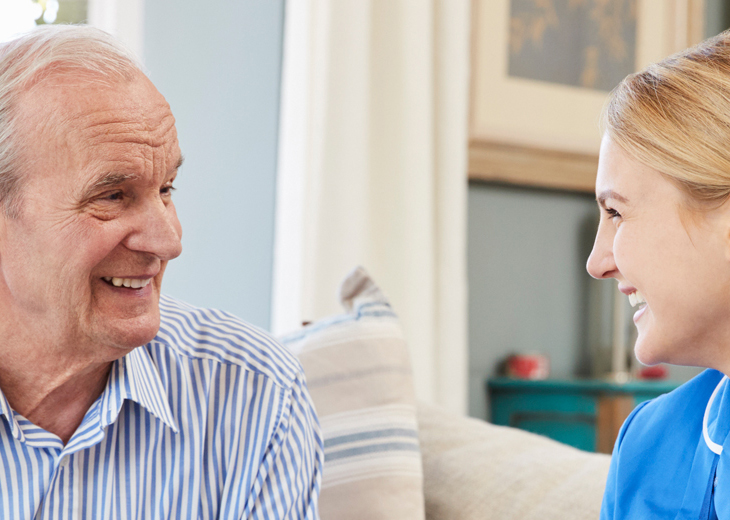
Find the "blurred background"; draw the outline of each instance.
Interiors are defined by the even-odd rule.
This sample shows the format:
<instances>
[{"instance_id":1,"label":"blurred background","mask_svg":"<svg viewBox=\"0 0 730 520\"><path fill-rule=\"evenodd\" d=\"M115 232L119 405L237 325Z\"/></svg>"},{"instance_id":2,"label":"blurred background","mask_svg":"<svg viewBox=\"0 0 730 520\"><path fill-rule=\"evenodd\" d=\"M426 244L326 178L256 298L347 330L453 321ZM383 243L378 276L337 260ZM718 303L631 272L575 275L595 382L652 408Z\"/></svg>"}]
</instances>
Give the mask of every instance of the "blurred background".
<instances>
[{"instance_id":1,"label":"blurred background","mask_svg":"<svg viewBox=\"0 0 730 520\"><path fill-rule=\"evenodd\" d=\"M638 401L668 390L698 372L677 366L645 373L632 356L633 328L627 301L616 297L615 283L594 281L584 271L598 219L593 187L600 137L599 114L608 93L625 75L730 27L730 4L725 0L286 0L0 0L0 41L43 23L91 23L116 35L139 55L151 79L171 104L186 162L179 179L176 203L184 231L184 254L167 268L165 292L196 305L222 308L278 335L309 321L339 312L338 283L355 265L364 265L391 300L410 344L417 396L460 413L545 433L586 449L598 449L596 409L620 417ZM576 423L587 430L575 438Z\"/></svg>"}]
</instances>

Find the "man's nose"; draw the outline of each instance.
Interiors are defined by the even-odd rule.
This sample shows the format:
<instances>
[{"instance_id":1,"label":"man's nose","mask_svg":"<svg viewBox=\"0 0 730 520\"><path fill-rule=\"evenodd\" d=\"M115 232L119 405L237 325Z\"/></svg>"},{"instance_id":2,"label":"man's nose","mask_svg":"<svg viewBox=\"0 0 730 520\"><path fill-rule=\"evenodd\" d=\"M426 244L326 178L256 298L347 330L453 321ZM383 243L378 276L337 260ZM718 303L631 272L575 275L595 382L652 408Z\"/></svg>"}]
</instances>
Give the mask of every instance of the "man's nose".
<instances>
[{"instance_id":1,"label":"man's nose","mask_svg":"<svg viewBox=\"0 0 730 520\"><path fill-rule=\"evenodd\" d=\"M180 255L182 251L181 237L182 229L172 202L165 204L158 200L153 203L145 204L135 219L135 230L127 237L126 244L127 248L151 254L163 261L170 260Z\"/></svg>"},{"instance_id":2,"label":"man's nose","mask_svg":"<svg viewBox=\"0 0 730 520\"><path fill-rule=\"evenodd\" d=\"M612 245L613 247L613 238L599 227L592 251L587 261L586 269L591 276L597 279L609 278L614 276L617 272L617 268L614 259Z\"/></svg>"}]
</instances>

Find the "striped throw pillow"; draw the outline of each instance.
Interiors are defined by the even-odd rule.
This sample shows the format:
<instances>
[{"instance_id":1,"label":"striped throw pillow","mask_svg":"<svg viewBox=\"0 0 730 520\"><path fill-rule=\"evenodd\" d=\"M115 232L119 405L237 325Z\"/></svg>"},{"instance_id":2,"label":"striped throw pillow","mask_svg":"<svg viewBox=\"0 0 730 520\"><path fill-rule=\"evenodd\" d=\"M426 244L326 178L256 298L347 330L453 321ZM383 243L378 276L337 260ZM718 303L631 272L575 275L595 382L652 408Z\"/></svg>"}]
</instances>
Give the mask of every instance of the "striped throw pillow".
<instances>
[{"instance_id":1,"label":"striped throw pillow","mask_svg":"<svg viewBox=\"0 0 730 520\"><path fill-rule=\"evenodd\" d=\"M424 519L423 477L416 416L416 407L408 352L398 320L385 297L361 267L349 274L341 287L341 301L347 312L312 324L280 340L299 357L304 368L308 387L320 418L325 447L325 463L319 505L322 520L337 520Z\"/></svg>"}]
</instances>

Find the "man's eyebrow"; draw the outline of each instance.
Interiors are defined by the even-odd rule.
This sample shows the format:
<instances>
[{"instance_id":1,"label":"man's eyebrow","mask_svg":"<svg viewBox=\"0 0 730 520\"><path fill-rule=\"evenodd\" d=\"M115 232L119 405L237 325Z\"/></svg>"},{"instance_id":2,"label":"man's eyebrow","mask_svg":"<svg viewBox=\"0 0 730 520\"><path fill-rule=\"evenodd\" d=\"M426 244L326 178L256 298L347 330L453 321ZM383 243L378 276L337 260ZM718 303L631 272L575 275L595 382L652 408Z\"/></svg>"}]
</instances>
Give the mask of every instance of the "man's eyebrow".
<instances>
[{"instance_id":1,"label":"man's eyebrow","mask_svg":"<svg viewBox=\"0 0 730 520\"><path fill-rule=\"evenodd\" d=\"M103 175L91 183L84 191L83 198L87 198L97 192L106 189L117 187L121 185L127 181L135 178L135 174L126 174L115 172L110 172ZM182 154L172 171L176 171L184 164L184 158Z\"/></svg>"},{"instance_id":2,"label":"man's eyebrow","mask_svg":"<svg viewBox=\"0 0 730 520\"><path fill-rule=\"evenodd\" d=\"M135 175L131 174L126 174L115 172L110 172L100 177L90 184L84 191L85 195L87 196L101 190L116 187L131 179L135 178Z\"/></svg>"},{"instance_id":3,"label":"man's eyebrow","mask_svg":"<svg viewBox=\"0 0 730 520\"><path fill-rule=\"evenodd\" d=\"M613 199L625 204L629 204L629 200L616 192L612 190L605 190L599 194L596 198L597 201L600 206L605 206L605 201L608 199Z\"/></svg>"},{"instance_id":4,"label":"man's eyebrow","mask_svg":"<svg viewBox=\"0 0 730 520\"><path fill-rule=\"evenodd\" d=\"M181 168L183 164L185 159L183 155L181 154L176 166L172 169L177 170Z\"/></svg>"}]
</instances>

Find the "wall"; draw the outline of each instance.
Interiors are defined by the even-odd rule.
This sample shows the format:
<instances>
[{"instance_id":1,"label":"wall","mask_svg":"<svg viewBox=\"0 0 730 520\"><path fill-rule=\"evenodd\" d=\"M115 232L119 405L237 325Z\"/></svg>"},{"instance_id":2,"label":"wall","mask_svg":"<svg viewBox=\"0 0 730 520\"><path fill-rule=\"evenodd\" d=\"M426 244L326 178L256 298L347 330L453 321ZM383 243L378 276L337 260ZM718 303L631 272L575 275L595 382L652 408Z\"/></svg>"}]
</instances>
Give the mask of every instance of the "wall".
<instances>
[{"instance_id":1,"label":"wall","mask_svg":"<svg viewBox=\"0 0 730 520\"><path fill-rule=\"evenodd\" d=\"M549 355L553 377L567 377L582 369L581 363L586 363L581 349L587 334L585 314L586 292L590 278L585 271L585 262L590 249L593 224L598 211L592 195L554 192L488 184L472 183L469 188L468 211L469 340L470 346L469 373L469 415L487 419L488 413L485 389L485 379L496 374L497 363L511 353L540 352Z\"/></svg>"},{"instance_id":2,"label":"wall","mask_svg":"<svg viewBox=\"0 0 730 520\"><path fill-rule=\"evenodd\" d=\"M240 2L217 0L155 0L145 2L144 23L144 61L152 80L168 101L176 118L180 143L185 159L174 198L183 229L183 255L169 264L164 286L166 293L198 305L222 308L264 328L269 328L273 247L277 136L284 0L264 0Z\"/></svg>"}]
</instances>

